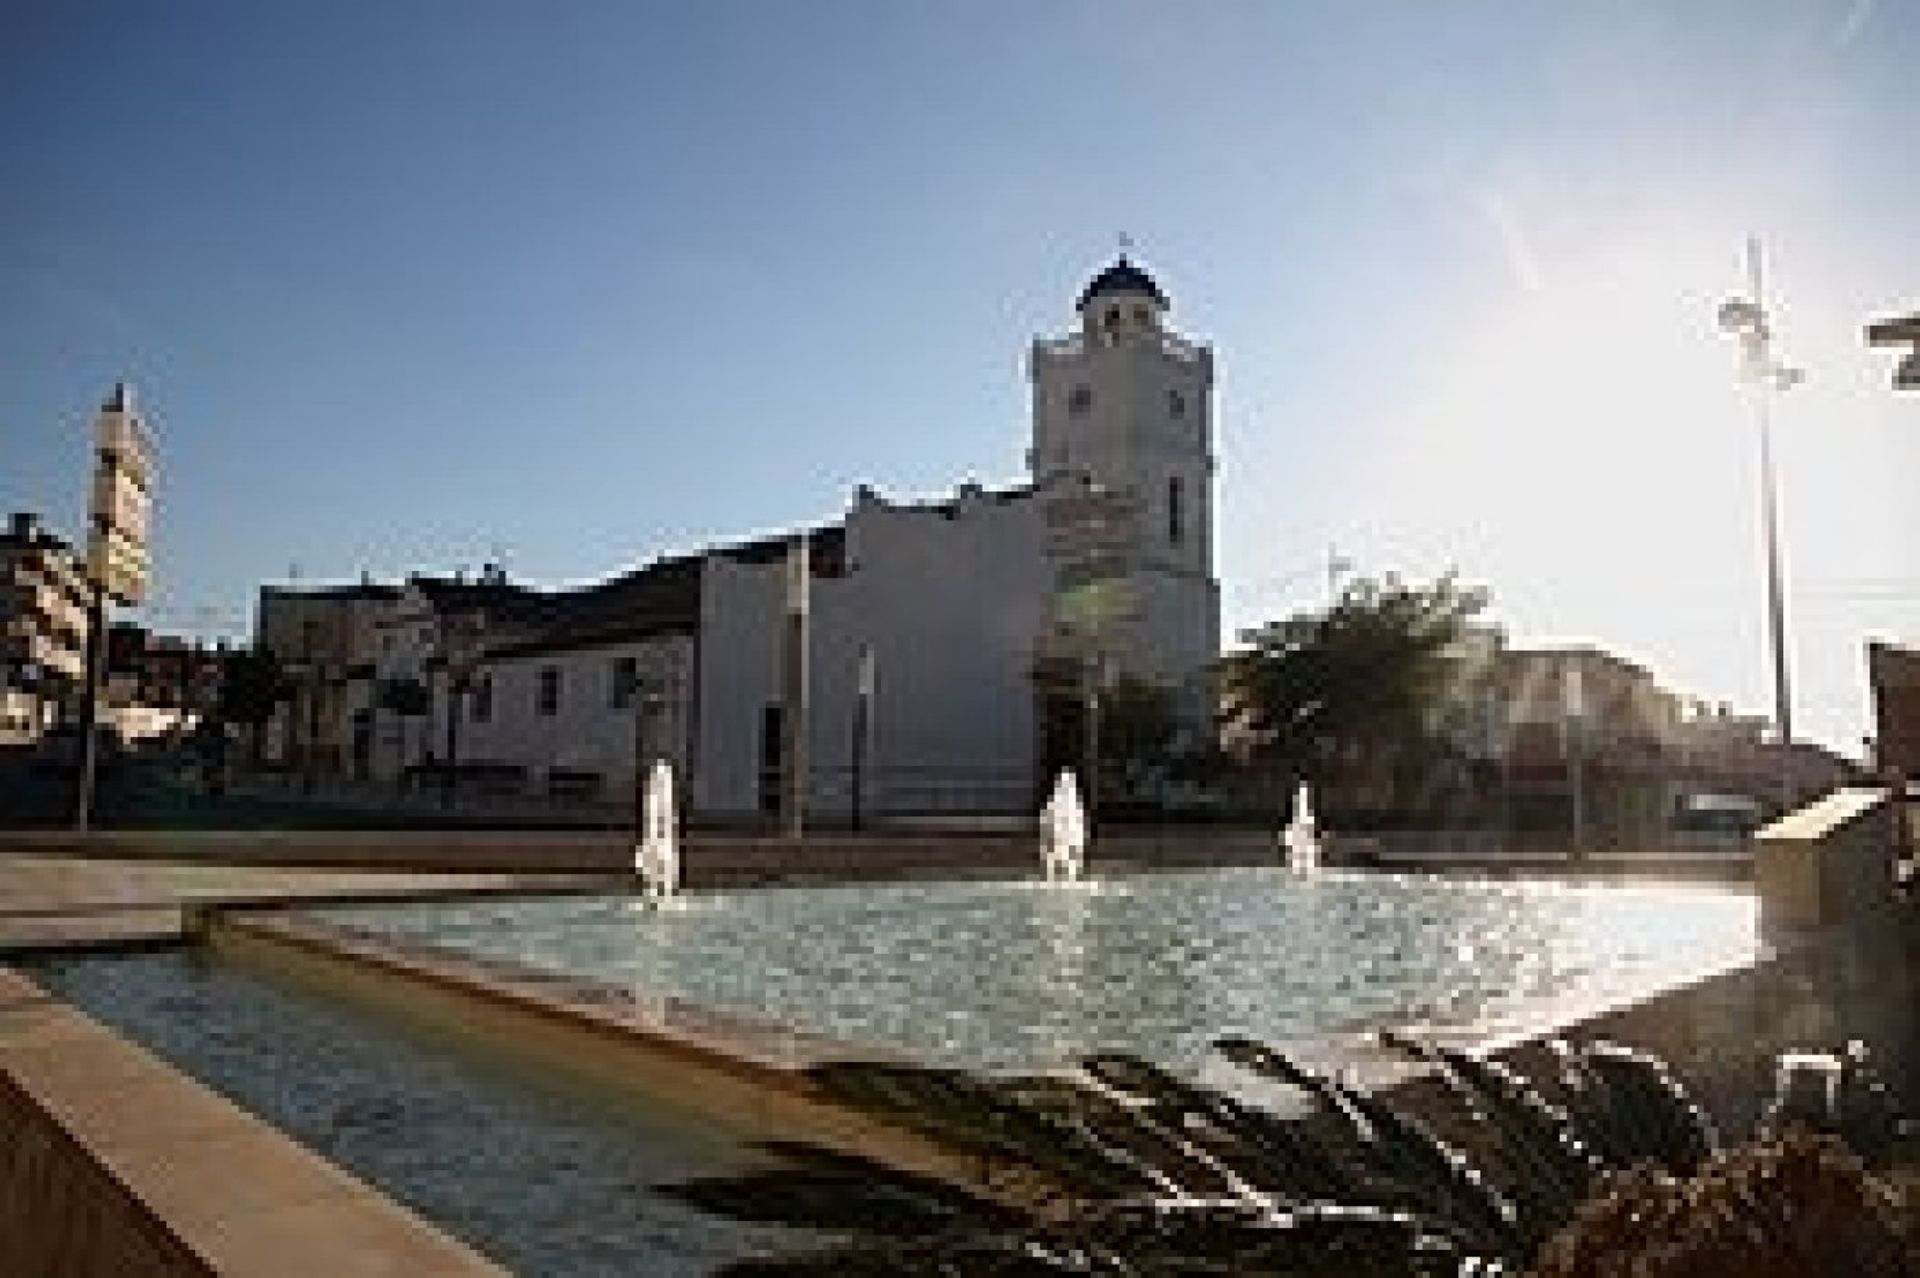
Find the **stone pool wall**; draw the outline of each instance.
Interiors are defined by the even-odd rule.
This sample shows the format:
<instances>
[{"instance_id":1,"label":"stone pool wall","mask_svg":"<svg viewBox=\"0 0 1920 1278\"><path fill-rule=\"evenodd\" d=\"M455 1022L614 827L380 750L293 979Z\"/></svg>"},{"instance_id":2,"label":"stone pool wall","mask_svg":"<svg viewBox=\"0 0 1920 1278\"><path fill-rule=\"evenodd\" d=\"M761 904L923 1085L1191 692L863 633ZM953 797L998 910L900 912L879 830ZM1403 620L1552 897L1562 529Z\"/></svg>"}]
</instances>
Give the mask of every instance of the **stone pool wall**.
<instances>
[{"instance_id":1,"label":"stone pool wall","mask_svg":"<svg viewBox=\"0 0 1920 1278\"><path fill-rule=\"evenodd\" d=\"M633 836L624 831L167 831L113 830L80 835L69 831L0 832L0 853L113 860L377 870L627 873L633 864ZM1031 832L813 834L798 842L754 834L695 831L683 844L683 872L694 887L1038 872L1038 847ZM1727 881L1752 877L1752 858L1742 849L1669 848L1615 849L1570 861L1563 850L1513 845L1482 837L1406 832L1391 835L1327 836L1326 862L1391 870ZM1274 831L1254 828L1137 826L1103 829L1091 847L1090 866L1128 870L1274 864L1284 855Z\"/></svg>"},{"instance_id":2,"label":"stone pool wall","mask_svg":"<svg viewBox=\"0 0 1920 1278\"><path fill-rule=\"evenodd\" d=\"M1578 1021L1556 1032L1573 1042L1606 1039L1653 1053L1665 1060L1731 1135L1745 1135L1772 1091L1775 1061L1782 1052L1799 1051L1839 1052L1853 1039L1868 1044L1882 1073L1902 1096L1920 1096L1920 972L1915 972L1920 936L1912 924L1857 930L1840 929L1788 941L1758 962ZM1529 1073L1544 1074L1552 1068L1540 1039L1506 1047L1499 1055Z\"/></svg>"},{"instance_id":3,"label":"stone pool wall","mask_svg":"<svg viewBox=\"0 0 1920 1278\"><path fill-rule=\"evenodd\" d=\"M151 1275L155 1278L201 1278L214 1272L166 1229L155 1214L107 1171L10 1071L0 1070L0 1272L20 1278L98 1275ZM23 1021L46 1012L51 997L7 969L0 968L0 1035L11 1049L23 1034Z\"/></svg>"},{"instance_id":4,"label":"stone pool wall","mask_svg":"<svg viewBox=\"0 0 1920 1278\"><path fill-rule=\"evenodd\" d=\"M10 1278L188 1278L219 1274L270 1274L278 1278L354 1278L405 1273L414 1278L501 1278L503 1271L467 1247L48 994L13 970L0 967L0 1273Z\"/></svg>"},{"instance_id":5,"label":"stone pool wall","mask_svg":"<svg viewBox=\"0 0 1920 1278\"><path fill-rule=\"evenodd\" d=\"M594 1086L645 1098L650 1105L679 1107L748 1141L777 1136L802 1138L861 1152L913 1170L967 1182L976 1181L978 1168L904 1131L843 1108L817 1093L802 1068L819 1060L881 1054L671 999L637 1001L603 987L344 931L305 917L237 914L210 918L202 940L224 959L332 997L402 1014L487 1050L502 1051Z\"/></svg>"}]
</instances>

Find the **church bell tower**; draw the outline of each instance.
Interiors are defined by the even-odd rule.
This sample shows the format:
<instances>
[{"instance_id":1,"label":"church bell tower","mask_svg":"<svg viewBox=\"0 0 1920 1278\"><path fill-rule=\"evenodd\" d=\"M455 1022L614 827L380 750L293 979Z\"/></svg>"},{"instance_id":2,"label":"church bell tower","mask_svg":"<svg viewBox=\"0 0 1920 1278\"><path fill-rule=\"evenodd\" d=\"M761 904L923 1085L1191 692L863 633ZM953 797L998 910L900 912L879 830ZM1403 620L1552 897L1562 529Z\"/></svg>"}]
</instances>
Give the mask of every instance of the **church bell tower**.
<instances>
[{"instance_id":1,"label":"church bell tower","mask_svg":"<svg viewBox=\"0 0 1920 1278\"><path fill-rule=\"evenodd\" d=\"M1151 276L1123 254L1088 283L1077 300L1078 328L1066 336L1034 341L1029 369L1033 392L1033 434L1028 463L1045 506L1049 557L1056 572L1054 641L1095 657L1109 670L1180 686L1197 698L1219 650L1219 600L1213 565L1212 350L1167 328L1168 298Z\"/></svg>"}]
</instances>

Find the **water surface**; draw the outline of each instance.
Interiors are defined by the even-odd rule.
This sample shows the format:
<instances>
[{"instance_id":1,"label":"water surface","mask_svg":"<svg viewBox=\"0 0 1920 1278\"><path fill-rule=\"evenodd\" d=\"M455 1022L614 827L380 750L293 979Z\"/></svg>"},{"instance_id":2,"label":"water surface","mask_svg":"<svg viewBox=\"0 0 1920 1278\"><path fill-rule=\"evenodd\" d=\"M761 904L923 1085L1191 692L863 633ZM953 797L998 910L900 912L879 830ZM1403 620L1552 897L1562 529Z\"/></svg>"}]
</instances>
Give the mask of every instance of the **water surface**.
<instances>
[{"instance_id":1,"label":"water surface","mask_svg":"<svg viewBox=\"0 0 1920 1278\"><path fill-rule=\"evenodd\" d=\"M656 911L627 896L576 897L326 909L322 917L412 940L624 987L639 996L668 995L936 1063L995 1069L1040 1069L1094 1050L1130 1050L1176 1068L1197 1068L1213 1038L1233 1031L1284 1044L1388 1025L1422 1024L1484 1035L1513 1030L1570 1008L1630 998L1751 960L1756 952L1754 898L1744 891L1329 873L1306 878L1281 869L1241 868L1143 875L1069 889L1017 881L934 882L690 894L680 909Z\"/></svg>"},{"instance_id":2,"label":"water surface","mask_svg":"<svg viewBox=\"0 0 1920 1278\"><path fill-rule=\"evenodd\" d=\"M653 1193L652 1186L748 1164L747 1151L684 1116L583 1089L354 1006L332 1002L189 953L177 951L133 956L46 959L23 965L49 989L520 1274L572 1278L695 1275L749 1252L792 1248L797 1237L710 1218Z\"/></svg>"}]
</instances>

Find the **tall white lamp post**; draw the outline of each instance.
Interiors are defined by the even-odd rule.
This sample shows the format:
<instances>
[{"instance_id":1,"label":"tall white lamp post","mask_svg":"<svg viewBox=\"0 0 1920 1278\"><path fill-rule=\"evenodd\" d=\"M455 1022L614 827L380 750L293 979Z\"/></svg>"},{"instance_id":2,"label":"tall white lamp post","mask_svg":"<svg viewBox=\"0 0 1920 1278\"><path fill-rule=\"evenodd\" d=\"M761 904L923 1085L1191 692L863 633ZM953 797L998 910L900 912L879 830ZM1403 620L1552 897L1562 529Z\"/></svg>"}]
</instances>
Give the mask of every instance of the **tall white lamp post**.
<instances>
[{"instance_id":1,"label":"tall white lamp post","mask_svg":"<svg viewBox=\"0 0 1920 1278\"><path fill-rule=\"evenodd\" d=\"M1803 380L1804 372L1786 365L1773 353L1771 329L1764 300L1760 241L1750 238L1746 246L1750 294L1723 302L1718 314L1719 327L1739 342L1741 380L1753 397L1759 438L1762 527L1766 576L1768 626L1773 675L1777 740L1780 754L1782 804L1793 802L1791 745L1793 741L1791 691L1778 526L1778 502L1771 443L1771 405L1773 397Z\"/></svg>"}]
</instances>

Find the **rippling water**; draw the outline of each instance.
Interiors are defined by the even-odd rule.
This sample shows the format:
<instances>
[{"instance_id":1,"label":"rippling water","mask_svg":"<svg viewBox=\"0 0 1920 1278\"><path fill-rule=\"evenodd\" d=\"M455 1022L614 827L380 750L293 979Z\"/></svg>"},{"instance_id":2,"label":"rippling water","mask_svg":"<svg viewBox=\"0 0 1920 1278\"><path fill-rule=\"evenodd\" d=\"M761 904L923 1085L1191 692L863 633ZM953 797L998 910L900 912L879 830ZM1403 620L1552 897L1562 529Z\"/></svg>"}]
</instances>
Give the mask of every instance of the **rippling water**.
<instances>
[{"instance_id":1,"label":"rippling water","mask_svg":"<svg viewBox=\"0 0 1920 1278\"><path fill-rule=\"evenodd\" d=\"M1045 1067L1094 1050L1129 1050L1181 1069L1198 1066L1211 1039L1230 1031L1288 1043L1386 1024L1426 1024L1482 1035L1539 1023L1569 1008L1633 997L1750 960L1756 952L1754 899L1746 892L1698 888L1639 888L1332 873L1310 878L1260 868L1143 875L1070 890L1023 882L946 882L691 894L684 908L656 912L625 896L329 909L321 916L411 939L751 1015L858 1044L878 1045L929 1062L1001 1069Z\"/></svg>"},{"instance_id":2,"label":"rippling water","mask_svg":"<svg viewBox=\"0 0 1920 1278\"><path fill-rule=\"evenodd\" d=\"M130 956L48 958L26 965L50 989L521 1274L541 1278L691 1278L750 1252L792 1248L796 1236L709 1217L651 1192L658 1184L748 1167L753 1156L706 1123L653 1105L631 1105L420 1031L415 1027L182 952Z\"/></svg>"}]
</instances>

